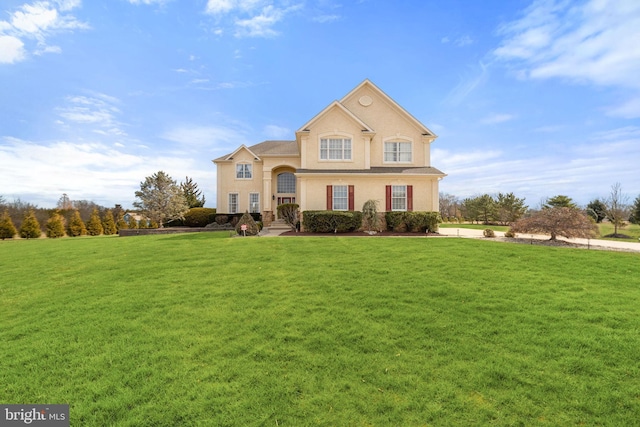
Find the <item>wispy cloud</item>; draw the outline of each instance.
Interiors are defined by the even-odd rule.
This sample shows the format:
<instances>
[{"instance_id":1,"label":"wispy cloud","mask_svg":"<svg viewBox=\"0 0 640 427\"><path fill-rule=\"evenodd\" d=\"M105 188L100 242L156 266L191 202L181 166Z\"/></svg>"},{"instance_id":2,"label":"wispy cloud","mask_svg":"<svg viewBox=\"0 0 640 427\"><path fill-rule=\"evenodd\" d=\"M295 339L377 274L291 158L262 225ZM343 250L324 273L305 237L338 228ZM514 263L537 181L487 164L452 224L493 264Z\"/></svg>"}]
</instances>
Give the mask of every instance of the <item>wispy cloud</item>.
<instances>
[{"instance_id":1,"label":"wispy cloud","mask_svg":"<svg viewBox=\"0 0 640 427\"><path fill-rule=\"evenodd\" d=\"M213 150L223 150L230 146L239 145L246 142L246 136L241 129L224 126L179 125L164 132L161 136L163 139L177 143L186 148L192 148L200 150L206 148Z\"/></svg>"},{"instance_id":2,"label":"wispy cloud","mask_svg":"<svg viewBox=\"0 0 640 427\"><path fill-rule=\"evenodd\" d=\"M525 10L523 16L518 20L502 25L497 33L504 37L501 45L492 52L499 59L512 62L514 66L521 69L527 77L539 79L557 77L566 78L576 82L618 86L640 89L640 51L637 47L637 41L640 37L640 3L635 0L591 0L578 4L569 1L551 0L538 0Z\"/></svg>"},{"instance_id":3,"label":"wispy cloud","mask_svg":"<svg viewBox=\"0 0 640 427\"><path fill-rule=\"evenodd\" d=\"M261 0L208 0L205 10L205 13L215 17L219 20L225 19L231 19L235 28L234 36L239 38L250 37L259 37L268 38L277 36L280 32L274 27L284 19L286 15L302 8L301 4L288 5L288 2L276 2ZM224 30L217 28L217 33L222 34Z\"/></svg>"},{"instance_id":4,"label":"wispy cloud","mask_svg":"<svg viewBox=\"0 0 640 427\"><path fill-rule=\"evenodd\" d=\"M29 52L39 55L46 53L59 53L63 50L58 46L50 46L47 41L55 35L62 32L72 32L76 30L84 30L90 28L88 24L80 21L74 16L68 12L81 5L79 0L55 0L51 1L37 1L31 4L25 4L9 14L9 20L0 22L0 63L6 63L10 64L22 61L27 58Z\"/></svg>"},{"instance_id":5,"label":"wispy cloud","mask_svg":"<svg viewBox=\"0 0 640 427\"><path fill-rule=\"evenodd\" d=\"M322 14L324 15L319 15L312 18L313 21L316 22L324 24L324 23L328 23L337 21L341 19L341 16L339 15L332 14L328 15L326 14Z\"/></svg>"},{"instance_id":6,"label":"wispy cloud","mask_svg":"<svg viewBox=\"0 0 640 427\"><path fill-rule=\"evenodd\" d=\"M86 125L95 133L105 135L126 136L126 132L122 130L123 124L117 120L117 116L121 114L120 110L117 106L120 102L118 99L105 94L97 93L92 93L91 96L67 96L65 105L57 108L57 113L63 120L58 120L57 123L64 127L68 127L70 122L76 127L80 125Z\"/></svg>"},{"instance_id":7,"label":"wispy cloud","mask_svg":"<svg viewBox=\"0 0 640 427\"><path fill-rule=\"evenodd\" d=\"M480 123L485 124L497 124L509 121L514 119L516 116L511 114L499 113L494 113L487 116L480 120Z\"/></svg>"},{"instance_id":8,"label":"wispy cloud","mask_svg":"<svg viewBox=\"0 0 640 427\"><path fill-rule=\"evenodd\" d=\"M446 97L444 101L447 104L457 106L478 87L486 83L488 76L488 68L484 63L480 62L477 66L471 68L467 76L462 76L459 83Z\"/></svg>"},{"instance_id":9,"label":"wispy cloud","mask_svg":"<svg viewBox=\"0 0 640 427\"><path fill-rule=\"evenodd\" d=\"M263 131L267 138L278 139L282 139L286 138L290 139L294 136L292 132L289 128L284 127L275 125L266 125Z\"/></svg>"},{"instance_id":10,"label":"wispy cloud","mask_svg":"<svg viewBox=\"0 0 640 427\"><path fill-rule=\"evenodd\" d=\"M453 39L449 38L451 37L446 36L441 39L441 43L446 44L451 43L456 46L458 47L462 47L473 44L475 42L471 37L467 35L463 35Z\"/></svg>"}]
</instances>

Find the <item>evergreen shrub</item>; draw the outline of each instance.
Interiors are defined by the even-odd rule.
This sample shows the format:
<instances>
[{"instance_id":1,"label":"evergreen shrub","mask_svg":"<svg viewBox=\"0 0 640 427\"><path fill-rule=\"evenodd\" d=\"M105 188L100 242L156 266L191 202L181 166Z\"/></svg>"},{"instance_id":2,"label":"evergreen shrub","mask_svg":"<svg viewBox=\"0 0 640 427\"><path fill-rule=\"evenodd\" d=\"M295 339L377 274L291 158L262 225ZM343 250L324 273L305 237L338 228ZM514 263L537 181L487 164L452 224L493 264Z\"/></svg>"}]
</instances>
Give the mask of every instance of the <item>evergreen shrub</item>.
<instances>
[{"instance_id":1,"label":"evergreen shrub","mask_svg":"<svg viewBox=\"0 0 640 427\"><path fill-rule=\"evenodd\" d=\"M246 211L238 221L235 228L237 234L243 236L253 236L257 235L260 231L260 227L249 213ZM242 229L242 225L246 225L246 229L244 232Z\"/></svg>"},{"instance_id":2,"label":"evergreen shrub","mask_svg":"<svg viewBox=\"0 0 640 427\"><path fill-rule=\"evenodd\" d=\"M305 231L317 233L331 233L336 232L341 233L354 231L362 227L362 212L356 211L305 211L303 214L303 225Z\"/></svg>"},{"instance_id":3,"label":"evergreen shrub","mask_svg":"<svg viewBox=\"0 0 640 427\"><path fill-rule=\"evenodd\" d=\"M484 237L489 238L494 238L495 236L495 231L489 228L485 228L483 232Z\"/></svg>"},{"instance_id":4,"label":"evergreen shrub","mask_svg":"<svg viewBox=\"0 0 640 427\"><path fill-rule=\"evenodd\" d=\"M54 212L47 222L46 225L46 236L49 238L55 238L64 237L65 235L64 219L58 212Z\"/></svg>"},{"instance_id":5,"label":"evergreen shrub","mask_svg":"<svg viewBox=\"0 0 640 427\"><path fill-rule=\"evenodd\" d=\"M24 219L22 223L19 231L20 237L28 239L31 238L38 238L42 235L42 230L33 210L30 210Z\"/></svg>"},{"instance_id":6,"label":"evergreen shrub","mask_svg":"<svg viewBox=\"0 0 640 427\"><path fill-rule=\"evenodd\" d=\"M188 227L204 227L207 225L216 221L216 208L210 208L196 207L190 209L184 216L184 225Z\"/></svg>"},{"instance_id":7,"label":"evergreen shrub","mask_svg":"<svg viewBox=\"0 0 640 427\"><path fill-rule=\"evenodd\" d=\"M415 211L410 212L386 212L385 217L387 224L387 229L392 231L399 232L437 232L440 219L439 212Z\"/></svg>"},{"instance_id":8,"label":"evergreen shrub","mask_svg":"<svg viewBox=\"0 0 640 427\"><path fill-rule=\"evenodd\" d=\"M0 218L0 239L12 238L18 233L13 223L9 214L8 210L5 210Z\"/></svg>"}]
</instances>

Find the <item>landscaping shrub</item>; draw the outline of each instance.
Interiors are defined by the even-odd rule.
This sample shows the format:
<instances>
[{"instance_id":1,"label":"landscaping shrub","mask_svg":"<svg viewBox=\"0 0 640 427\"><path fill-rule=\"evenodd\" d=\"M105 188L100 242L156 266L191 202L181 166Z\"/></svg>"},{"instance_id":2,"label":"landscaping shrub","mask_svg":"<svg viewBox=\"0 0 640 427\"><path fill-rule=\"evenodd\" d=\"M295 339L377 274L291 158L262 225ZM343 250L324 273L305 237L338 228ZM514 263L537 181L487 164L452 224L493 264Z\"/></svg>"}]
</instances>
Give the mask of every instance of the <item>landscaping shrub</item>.
<instances>
[{"instance_id":1,"label":"landscaping shrub","mask_svg":"<svg viewBox=\"0 0 640 427\"><path fill-rule=\"evenodd\" d=\"M413 212L386 212L385 217L387 224L387 229L397 232L436 232L438 229L438 224L440 220L439 212L415 211Z\"/></svg>"},{"instance_id":2,"label":"landscaping shrub","mask_svg":"<svg viewBox=\"0 0 640 427\"><path fill-rule=\"evenodd\" d=\"M278 217L283 219L292 229L297 229L299 221L299 205L294 203L287 204L282 204L277 207Z\"/></svg>"},{"instance_id":3,"label":"landscaping shrub","mask_svg":"<svg viewBox=\"0 0 640 427\"><path fill-rule=\"evenodd\" d=\"M218 214L216 215L215 216L215 222L220 225L223 225L229 222L229 216L227 215L222 214Z\"/></svg>"},{"instance_id":4,"label":"landscaping shrub","mask_svg":"<svg viewBox=\"0 0 640 427\"><path fill-rule=\"evenodd\" d=\"M28 239L31 238L39 238L42 232L38 221L33 210L30 210L25 217L22 223L19 231L20 237Z\"/></svg>"},{"instance_id":5,"label":"landscaping shrub","mask_svg":"<svg viewBox=\"0 0 640 427\"><path fill-rule=\"evenodd\" d=\"M245 212L242 216L238 221L235 227L236 233L242 236L246 235L247 236L253 236L257 235L260 231L260 227L248 212ZM241 230L243 225L246 225L246 231Z\"/></svg>"},{"instance_id":6,"label":"landscaping shrub","mask_svg":"<svg viewBox=\"0 0 640 427\"><path fill-rule=\"evenodd\" d=\"M516 237L516 233L510 229L509 230L505 232L505 237L510 238L514 238Z\"/></svg>"},{"instance_id":7,"label":"landscaping shrub","mask_svg":"<svg viewBox=\"0 0 640 427\"><path fill-rule=\"evenodd\" d=\"M495 236L495 231L489 228L485 228L483 232L484 237L489 238L494 238Z\"/></svg>"},{"instance_id":8,"label":"landscaping shrub","mask_svg":"<svg viewBox=\"0 0 640 427\"><path fill-rule=\"evenodd\" d=\"M5 210L0 218L0 239L12 238L18 233L9 215L8 210Z\"/></svg>"},{"instance_id":9,"label":"landscaping shrub","mask_svg":"<svg viewBox=\"0 0 640 427\"><path fill-rule=\"evenodd\" d=\"M195 208L191 208L184 216L184 225L188 227L204 227L211 223L216 222L216 208L207 208L197 207Z\"/></svg>"},{"instance_id":10,"label":"landscaping shrub","mask_svg":"<svg viewBox=\"0 0 640 427\"><path fill-rule=\"evenodd\" d=\"M317 233L330 233L335 232L339 233L350 232L359 229L362 224L362 213L357 211L305 211L303 214L303 225L305 231Z\"/></svg>"},{"instance_id":11,"label":"landscaping shrub","mask_svg":"<svg viewBox=\"0 0 640 427\"><path fill-rule=\"evenodd\" d=\"M46 225L46 236L49 238L55 238L64 237L66 233L65 232L64 219L58 212L54 212L47 222Z\"/></svg>"}]
</instances>

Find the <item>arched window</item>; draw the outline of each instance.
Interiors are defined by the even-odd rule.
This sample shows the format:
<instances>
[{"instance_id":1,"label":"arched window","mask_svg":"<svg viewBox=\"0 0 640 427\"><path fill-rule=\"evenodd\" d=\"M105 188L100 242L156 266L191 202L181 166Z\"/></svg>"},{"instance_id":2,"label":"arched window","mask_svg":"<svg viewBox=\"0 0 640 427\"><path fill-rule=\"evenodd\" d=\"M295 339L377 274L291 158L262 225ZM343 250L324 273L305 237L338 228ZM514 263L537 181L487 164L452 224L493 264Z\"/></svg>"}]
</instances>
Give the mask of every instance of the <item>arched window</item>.
<instances>
[{"instance_id":1,"label":"arched window","mask_svg":"<svg viewBox=\"0 0 640 427\"><path fill-rule=\"evenodd\" d=\"M277 193L296 193L296 179L294 174L289 172L285 172L277 175Z\"/></svg>"}]
</instances>

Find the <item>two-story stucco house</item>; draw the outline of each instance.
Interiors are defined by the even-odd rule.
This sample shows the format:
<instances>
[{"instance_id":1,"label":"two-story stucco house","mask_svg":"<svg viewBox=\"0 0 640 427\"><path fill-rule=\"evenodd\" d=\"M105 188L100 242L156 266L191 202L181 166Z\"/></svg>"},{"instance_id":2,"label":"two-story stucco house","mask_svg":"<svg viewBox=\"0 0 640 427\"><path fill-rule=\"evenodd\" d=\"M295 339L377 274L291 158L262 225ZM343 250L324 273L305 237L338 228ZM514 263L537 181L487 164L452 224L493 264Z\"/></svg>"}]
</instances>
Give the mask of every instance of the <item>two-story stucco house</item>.
<instances>
[{"instance_id":1,"label":"two-story stucco house","mask_svg":"<svg viewBox=\"0 0 640 427\"><path fill-rule=\"evenodd\" d=\"M437 136L370 81L365 80L340 100L333 102L295 132L295 141L267 141L248 147L243 145L229 154L213 160L217 167L217 212L224 213L256 212L262 214L265 225L269 224L281 203L298 203L301 211L312 210L361 210L364 203L371 199L379 201L379 211L438 211L439 192L437 183L446 175L431 165L430 146Z\"/></svg>"}]
</instances>

